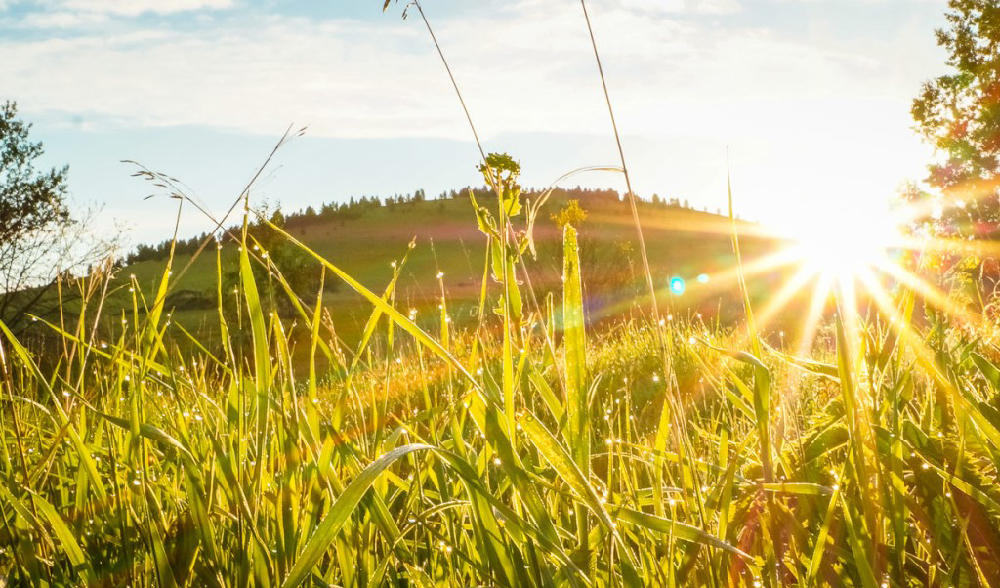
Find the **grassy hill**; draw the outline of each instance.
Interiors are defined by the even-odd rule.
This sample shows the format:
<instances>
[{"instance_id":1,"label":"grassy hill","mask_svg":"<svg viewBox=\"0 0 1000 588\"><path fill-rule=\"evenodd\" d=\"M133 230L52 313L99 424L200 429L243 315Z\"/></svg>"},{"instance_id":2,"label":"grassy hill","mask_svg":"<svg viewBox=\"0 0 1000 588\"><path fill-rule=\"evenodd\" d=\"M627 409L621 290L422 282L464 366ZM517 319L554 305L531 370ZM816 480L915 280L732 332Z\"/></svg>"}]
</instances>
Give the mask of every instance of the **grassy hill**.
<instances>
[{"instance_id":1,"label":"grassy hill","mask_svg":"<svg viewBox=\"0 0 1000 588\"><path fill-rule=\"evenodd\" d=\"M477 230L474 210L467 195L454 198L386 205L350 219L289 218L287 231L375 292L383 290L393 275L392 262L405 254L412 239L415 243L397 285L397 302L402 308L418 310L418 316L434 318L441 294L436 275L442 271L448 305L458 325L469 321L478 301L483 274L486 237ZM642 202L639 207L652 273L672 305L679 310L695 309L714 315L721 299L734 300L735 285L730 276L735 263L731 243L729 218L684 208ZM627 310L641 291L641 263L634 225L627 202L596 195L578 200L588 217L580 225L585 284L595 301L590 311L593 320L615 316ZM214 246L204 251L174 283L171 291L185 294L171 297L165 310L189 330L213 328L217 281ZM568 203L568 193L555 193L538 216L534 231L538 256L525 262L538 299L557 286L560 260L557 225L551 217ZM341 336L351 341L358 334L370 311L369 305L343 287L324 294L324 302ZM109 298L105 310L116 313L132 307L124 291L130 275L134 274L143 292L154 293L166 260L147 260L124 267L117 278L118 292ZM775 249L774 241L746 235L743 242L746 257L752 258ZM224 272L236 266L237 246L225 243L220 254ZM686 280L686 292L680 296L668 296L667 283L675 275ZM610 287L590 278L621 271L623 283ZM176 275L191 262L191 255L178 255L173 263ZM757 280L753 285L758 292L767 291L770 281ZM741 222L741 233L757 234L756 226ZM696 280L701 273L708 277L707 284Z\"/></svg>"},{"instance_id":2,"label":"grassy hill","mask_svg":"<svg viewBox=\"0 0 1000 588\"><path fill-rule=\"evenodd\" d=\"M476 324L485 263L486 238L477 228L475 210L466 192L450 198L389 203L355 212L331 216L296 214L286 216L285 230L374 292L382 292L393 277L395 262L407 256L395 286L396 305L405 312L416 311L415 321L430 333L440 329L442 285L449 319L458 330ZM590 327L600 329L649 305L635 228L629 204L612 191L555 191L537 215L534 230L536 256L526 255L524 268L531 282L522 284L526 311L542 306L547 293L560 297L561 234L553 217L575 198L587 217L579 223L583 279ZM684 316L699 313L702 320L726 327L741 317L742 308L735 277L729 218L673 205L641 201L638 208L644 232L650 266L663 311ZM235 321L241 294L234 290L238 265L238 243L223 238L217 257L214 242L193 258L197 238L178 244L164 310L173 325L183 327L211 351L219 352L218 290L221 274L224 307ZM168 258L147 247L144 256L154 258L127 264L115 271L102 306L101 337L109 341L120 338L123 324L134 324L133 295L140 320L152 304ZM371 305L327 272L323 303L329 327L348 348L356 346L371 311ZM304 334L281 286L258 264L255 268L264 301L280 311L291 332L293 344ZM762 236L758 225L740 222L744 263L774 251L781 244ZM752 277L748 285L753 300L762 302L786 276L776 272ZM305 258L309 286L296 293L311 307L318 288L321 265ZM74 328L80 301L64 299L56 314L44 318ZM53 332L40 324L28 324L27 340L46 346ZM682 295L670 291L669 280L680 276L687 285ZM480 195L479 205L495 208L495 197ZM305 348L293 348L293 358L305 358ZM524 230L524 215L519 216L514 230ZM785 327L779 320L770 326L773 333ZM174 341L183 346L186 336L177 336ZM525 202L539 195L526 192ZM792 300L792 304L805 305L805 300ZM498 288L491 278L487 288ZM232 229L238 239L239 227Z\"/></svg>"}]
</instances>

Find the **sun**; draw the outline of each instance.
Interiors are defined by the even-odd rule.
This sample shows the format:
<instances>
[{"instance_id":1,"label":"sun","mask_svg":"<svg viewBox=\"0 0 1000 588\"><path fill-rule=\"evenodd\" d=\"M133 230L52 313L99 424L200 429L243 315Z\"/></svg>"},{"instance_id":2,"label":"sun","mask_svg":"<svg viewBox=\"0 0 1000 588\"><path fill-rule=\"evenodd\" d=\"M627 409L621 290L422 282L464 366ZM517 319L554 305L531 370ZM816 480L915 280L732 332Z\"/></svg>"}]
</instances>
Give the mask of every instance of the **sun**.
<instances>
[{"instance_id":1,"label":"sun","mask_svg":"<svg viewBox=\"0 0 1000 588\"><path fill-rule=\"evenodd\" d=\"M900 226L893 215L859 211L846 211L839 208L819 211L806 222L798 222L786 235L789 242L788 255L792 263L798 265L809 274L822 280L842 284L852 283L891 263L893 251L898 249L903 242Z\"/></svg>"},{"instance_id":2,"label":"sun","mask_svg":"<svg viewBox=\"0 0 1000 588\"><path fill-rule=\"evenodd\" d=\"M729 288L744 292L745 304L752 301L746 289L746 278L757 279L756 298L741 332L746 339L780 333L782 344L798 356L807 357L826 319L835 317L846 327L851 346L859 349L861 317L879 316L888 329L916 346L923 344L908 325L916 306L948 315L974 332L988 334L979 311L953 300L945 284L934 278L941 262L969 255L1000 257L1000 243L988 240L935 235L924 226L934 211L926 204L888 200L872 190L867 198L856 191L849 197L837 194L829 198L803 199L793 204L786 203L759 224L732 222L709 229L733 237L736 255L732 266L698 277L698 283L710 283L718 291ZM744 240L762 239L771 245L750 255L741 255L739 244ZM685 279L675 275L661 287L672 296L685 295Z\"/></svg>"},{"instance_id":3,"label":"sun","mask_svg":"<svg viewBox=\"0 0 1000 588\"><path fill-rule=\"evenodd\" d=\"M892 300L895 285L920 286L920 290L929 291L929 287L903 267L901 253L913 247L912 239L905 238L907 222L903 210L891 211L869 207L834 205L827 201L806 214L798 214L768 228L772 237L783 244L770 253L742 265L739 272L749 275L779 273L782 277L760 308L755 310L757 332L766 332L773 321L791 309L801 314L791 339L797 340L796 351L801 355L807 355L822 320L827 314L831 300L836 300L837 310L854 323L860 310L873 304L889 317L895 312Z\"/></svg>"}]
</instances>

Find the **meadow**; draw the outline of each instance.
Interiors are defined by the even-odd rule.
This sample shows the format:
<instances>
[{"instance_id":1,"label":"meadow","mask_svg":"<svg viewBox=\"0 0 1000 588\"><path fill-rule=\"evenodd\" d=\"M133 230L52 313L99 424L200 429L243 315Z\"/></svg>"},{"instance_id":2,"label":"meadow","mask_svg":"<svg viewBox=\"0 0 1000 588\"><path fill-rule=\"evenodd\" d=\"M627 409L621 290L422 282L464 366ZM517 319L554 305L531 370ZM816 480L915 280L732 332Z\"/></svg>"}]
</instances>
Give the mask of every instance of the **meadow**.
<instances>
[{"instance_id":1,"label":"meadow","mask_svg":"<svg viewBox=\"0 0 1000 588\"><path fill-rule=\"evenodd\" d=\"M743 321L732 327L688 317L624 316L599 332L589 332L576 229L563 229L561 292L537 299L526 285L519 260L531 248L526 235L508 229L524 217L510 163L495 158L486 173L499 196L476 211L486 245L477 324L465 329L452 325L445 295L433 329L420 328L396 299L396 281L407 261L404 253L384 291L373 291L287 233L283 236L372 307L356 348L343 348L322 317L322 294L313 308L300 305L294 324L263 312L255 274L284 279L245 231L237 254L240 282L236 298L223 293L222 249L214 248L221 353L190 349L191 336L172 328L162 309L175 267L167 263L154 293L132 286L132 308L109 338L99 316L110 273L93 273L78 320L70 328L49 324L61 341L50 370L3 325L3 398L0 572L8 585L211 586L463 586L810 585L859 586L992 585L997 578L998 426L996 349L967 325L943 313L913 312L921 299L909 288L893 290L891 318L846 312L827 319L807 359L768 345L759 335L743 278L733 284L746 304ZM304 370L291 360L291 340L308 349Z\"/></svg>"},{"instance_id":2,"label":"meadow","mask_svg":"<svg viewBox=\"0 0 1000 588\"><path fill-rule=\"evenodd\" d=\"M519 164L508 155L484 153L480 170L492 193L423 208L409 218L469 247L440 257L395 222L344 228L335 242L273 224L243 193L233 206L243 221L217 241L210 236L197 253L117 270L109 264L73 281L80 298L59 320L36 316L31 325L48 337L29 340L0 325L0 586L228 587L691 586L847 586L851 587L1000 586L1000 367L997 324L937 285L929 255L898 255L892 279L871 280L860 258L813 257L783 285L760 280L776 267L745 256L749 226L730 219L681 248L676 225L643 235L639 203L629 187L620 206L633 214L638 269L610 306L584 272L587 243L573 223L545 224L558 207L541 192L528 199L518 184ZM694 274L718 249L719 238L728 248L710 283L726 319L682 305L660 265L666 257L696 264L675 270ZM295 291L256 234L263 226L305 258L320 277L315 295ZM169 294L180 290L207 291L212 308L172 315ZM825 248L855 252L860 235L844 233ZM367 310L346 339L343 306ZM709 216L679 218L686 228ZM409 275L425 278L407 293ZM819 282L810 297L806 277Z\"/></svg>"},{"instance_id":3,"label":"meadow","mask_svg":"<svg viewBox=\"0 0 1000 588\"><path fill-rule=\"evenodd\" d=\"M443 272L447 294L455 310L453 319L468 325L479 299L486 240L476 227L475 214L466 191L456 197L387 206L347 220L303 219L282 228L324 258L336 260L345 271L364 284L384 286L395 274L391 263L408 250L411 240L416 243L397 282L399 304L418 309L421 316L433 315L440 297L435 274ZM720 289L697 283L696 276L703 272L715 275L733 267L733 255L728 235L729 219L715 214L642 202L639 206L646 225L655 279L665 285L671 276L684 276L690 289L678 304L714 303ZM623 272L622 281L631 284L641 272L635 252L613 260L608 252L617 243L632 243L635 233L626 204L614 196L584 194L577 199L588 216L578 229L593 245L590 258L583 261L592 272L586 278L594 282L604 273ZM172 292L188 291L197 295L197 305L166 303L167 310L188 314L180 322L193 333L206 326L205 338L215 337L215 260L210 256L184 253L173 256L179 277L172 285ZM548 200L533 229L539 255L524 259L539 293L557 290L560 270L561 230L550 217L566 207L572 196L557 190ZM347 288L332 283L324 294L340 335L355 345L368 315L368 305ZM145 260L123 266L110 286L106 309L115 312L132 307L127 295L132 274L144 290L154 292L166 262L166 254L160 259ZM238 266L237 242L225 242L222 251L222 266L229 269ZM747 246L757 255L774 249L773 239L753 238ZM755 297L768 287L764 282L752 284ZM318 276L319 266L313 262L306 271ZM179 271L191 261L190 269L180 276ZM533 199L543 191L538 190L524 197ZM742 222L749 234L755 226ZM594 283L594 291L608 289ZM611 267L619 260L625 267Z\"/></svg>"}]
</instances>

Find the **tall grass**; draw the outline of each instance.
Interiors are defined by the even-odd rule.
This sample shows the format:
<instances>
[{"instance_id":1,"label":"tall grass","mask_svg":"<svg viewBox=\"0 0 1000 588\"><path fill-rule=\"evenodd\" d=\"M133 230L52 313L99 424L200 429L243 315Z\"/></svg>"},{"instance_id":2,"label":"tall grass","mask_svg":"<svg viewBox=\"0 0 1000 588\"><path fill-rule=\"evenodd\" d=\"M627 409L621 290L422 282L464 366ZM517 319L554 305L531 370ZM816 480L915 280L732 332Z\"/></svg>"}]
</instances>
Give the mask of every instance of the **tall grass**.
<instances>
[{"instance_id":1,"label":"tall grass","mask_svg":"<svg viewBox=\"0 0 1000 588\"><path fill-rule=\"evenodd\" d=\"M169 262L149 305L136 283L132 312L109 323L96 316L101 297L90 297L75 326L48 325L63 341L60 351L47 351L50 371L2 325L3 426L0 430L0 575L10 585L252 586L471 585L537 586L588 585L993 585L997 579L1000 443L996 351L944 323L931 324L925 339L900 336L914 296L900 289L898 322L835 323L836 344L809 361L772 350L755 338L745 350L731 347L746 337L698 322L624 319L604 334L588 333L574 229L564 232L563 300L551 312L523 305L517 257L527 249L523 235L502 229L519 217L516 167L510 158L489 157L500 198L475 210L489 250L483 289L483 328L451 330L445 309L432 336L395 305L393 282L376 294L290 236L284 236L373 305L359 348L344 351L321 318L321 299L289 325L262 310L256 283L265 275L282 285L282 275L244 231L240 247L239 309L226 313L220 268L218 321L226 343L215 350L199 349L171 324L161 302L173 279ZM681 403L663 393L660 338L668 345ZM659 437L666 411L686 423L676 452ZM289 350L298 344L311 350L308 374L298 375ZM322 364L335 370L329 384L317 385ZM109 275L93 275L88 289L100 292Z\"/></svg>"},{"instance_id":2,"label":"tall grass","mask_svg":"<svg viewBox=\"0 0 1000 588\"><path fill-rule=\"evenodd\" d=\"M245 198L236 297L223 290L222 256L217 254L219 345L211 349L172 323L163 303L175 279L170 261L150 299L134 282L131 313L102 318L101 303L113 276L102 272L80 279L87 296L74 324L37 322L57 335L61 346L33 353L0 323L0 585L35 586L746 586L988 586L1000 584L1000 485L1000 377L996 350L942 319L923 326L912 321L915 296L903 288L892 294L893 320L860 319L844 303L829 344L803 359L766 345L757 335L747 297L747 324L732 330L678 317L623 319L600 334L588 327L576 232L568 226L563 236L562 298L535 299L521 259L532 249L530 229L537 208L522 204L516 162L507 156L485 155L481 171L496 193L494 201L470 203L487 246L477 327L461 331L450 324L442 281L439 317L422 325L398 305L393 293L408 251L401 251L392 280L373 291L275 225L270 227L313 259L326 280L340 280L372 306L358 346L344 349L323 313L322 286L313 307L302 302L246 227L253 213ZM257 287L262 280L271 280L299 313L291 323L265 311ZM308 348L308 369L291 360L295 346Z\"/></svg>"}]
</instances>

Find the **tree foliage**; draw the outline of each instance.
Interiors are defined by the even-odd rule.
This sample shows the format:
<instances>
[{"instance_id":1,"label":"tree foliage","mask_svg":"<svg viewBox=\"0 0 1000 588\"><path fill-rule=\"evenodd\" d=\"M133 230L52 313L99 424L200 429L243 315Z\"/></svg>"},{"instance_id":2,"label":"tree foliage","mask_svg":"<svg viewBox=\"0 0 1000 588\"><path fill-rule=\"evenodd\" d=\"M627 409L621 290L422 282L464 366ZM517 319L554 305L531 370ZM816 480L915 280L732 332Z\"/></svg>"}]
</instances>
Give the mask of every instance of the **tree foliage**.
<instances>
[{"instance_id":1,"label":"tree foliage","mask_svg":"<svg viewBox=\"0 0 1000 588\"><path fill-rule=\"evenodd\" d=\"M64 203L66 167L42 172L35 169L34 161L44 153L42 143L29 141L30 125L18 119L16 103L6 102L0 108L0 241L7 242L19 239L32 232L72 222Z\"/></svg>"},{"instance_id":2,"label":"tree foliage","mask_svg":"<svg viewBox=\"0 0 1000 588\"><path fill-rule=\"evenodd\" d=\"M93 211L75 219L67 204L66 167L43 170L37 169L36 162L43 154L43 144L30 139L31 124L20 120L15 102L0 104L0 319L13 329L22 323L27 313L42 315L57 309L60 302L50 295L52 287L60 278L69 277L108 257L114 249L116 238L96 240L90 232Z\"/></svg>"},{"instance_id":3,"label":"tree foliage","mask_svg":"<svg viewBox=\"0 0 1000 588\"><path fill-rule=\"evenodd\" d=\"M998 198L998 181L1000 177L1000 0L948 0L947 28L936 31L938 44L948 52L949 73L925 83L919 96L914 100L911 111L920 131L940 151L941 159L930 166L929 184L942 191L947 200L934 215L939 225L950 231L983 237L996 235L1000 215Z\"/></svg>"}]
</instances>

